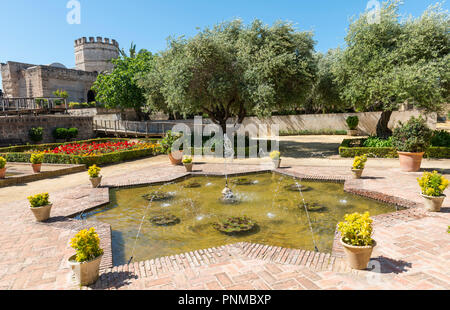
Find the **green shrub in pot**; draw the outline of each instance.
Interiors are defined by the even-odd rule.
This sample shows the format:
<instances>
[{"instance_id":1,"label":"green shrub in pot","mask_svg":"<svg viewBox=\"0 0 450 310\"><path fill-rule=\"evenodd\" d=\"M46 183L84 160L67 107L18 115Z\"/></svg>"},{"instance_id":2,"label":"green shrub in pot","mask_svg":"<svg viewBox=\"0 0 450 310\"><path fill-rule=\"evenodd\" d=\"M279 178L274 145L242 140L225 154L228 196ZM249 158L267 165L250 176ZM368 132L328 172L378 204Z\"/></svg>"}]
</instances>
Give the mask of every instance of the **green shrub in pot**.
<instances>
[{"instance_id":1,"label":"green shrub in pot","mask_svg":"<svg viewBox=\"0 0 450 310\"><path fill-rule=\"evenodd\" d=\"M348 116L346 120L347 126L348 126L350 130L356 130L356 129L359 124L359 120L358 116Z\"/></svg>"},{"instance_id":2,"label":"green shrub in pot","mask_svg":"<svg viewBox=\"0 0 450 310\"><path fill-rule=\"evenodd\" d=\"M394 130L392 138L392 144L398 151L403 152L407 152L416 153L425 152L430 145L433 133L431 129L427 126L425 119L421 117L415 118L413 117L404 124L399 121L399 125Z\"/></svg>"},{"instance_id":3,"label":"green shrub in pot","mask_svg":"<svg viewBox=\"0 0 450 310\"><path fill-rule=\"evenodd\" d=\"M395 128L393 133L392 140L393 147L396 149L399 155L401 170L408 172L416 172L420 170L421 162L425 152L430 145L433 132L426 124L426 120L421 117L417 118L413 117L404 124L400 122L398 127Z\"/></svg>"}]
</instances>

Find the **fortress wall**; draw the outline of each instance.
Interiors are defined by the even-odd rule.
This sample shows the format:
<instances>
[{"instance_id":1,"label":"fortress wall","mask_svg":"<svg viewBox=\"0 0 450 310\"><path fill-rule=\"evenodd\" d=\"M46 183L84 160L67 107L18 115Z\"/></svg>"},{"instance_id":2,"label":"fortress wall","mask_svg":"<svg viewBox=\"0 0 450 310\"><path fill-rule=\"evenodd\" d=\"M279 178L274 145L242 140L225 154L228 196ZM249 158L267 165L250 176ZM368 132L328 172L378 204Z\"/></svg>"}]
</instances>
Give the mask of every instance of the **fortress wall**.
<instances>
[{"instance_id":1,"label":"fortress wall","mask_svg":"<svg viewBox=\"0 0 450 310\"><path fill-rule=\"evenodd\" d=\"M43 143L51 143L55 141L52 135L53 129L57 127L69 128L74 127L78 128L79 132L77 139L81 140L86 139L94 138L93 125L93 117L80 117L48 115L49 116L24 116L0 117L0 140L19 139L26 143L27 142L32 143L28 136L29 128L36 127L44 127L44 138Z\"/></svg>"}]
</instances>

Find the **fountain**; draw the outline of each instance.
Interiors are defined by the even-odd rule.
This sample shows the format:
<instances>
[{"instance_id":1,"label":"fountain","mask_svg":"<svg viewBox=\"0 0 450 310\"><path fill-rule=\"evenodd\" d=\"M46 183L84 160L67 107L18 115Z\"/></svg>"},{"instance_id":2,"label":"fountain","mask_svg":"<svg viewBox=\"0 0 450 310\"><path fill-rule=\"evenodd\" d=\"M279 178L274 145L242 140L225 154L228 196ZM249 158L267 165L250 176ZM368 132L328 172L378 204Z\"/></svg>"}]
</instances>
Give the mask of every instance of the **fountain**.
<instances>
[{"instance_id":1,"label":"fountain","mask_svg":"<svg viewBox=\"0 0 450 310\"><path fill-rule=\"evenodd\" d=\"M224 148L225 170L225 187L222 192L222 197L219 199L222 203L227 204L234 204L239 203L239 200L233 192L228 186L228 176L227 172L228 166L227 167L228 158L231 162L234 156L234 151L233 146L231 141L228 137L227 134L224 134Z\"/></svg>"},{"instance_id":2,"label":"fountain","mask_svg":"<svg viewBox=\"0 0 450 310\"><path fill-rule=\"evenodd\" d=\"M235 204L239 203L239 199L238 198L228 186L228 182L226 179L226 183L225 187L222 192L222 196L219 200L223 203L226 204Z\"/></svg>"},{"instance_id":3,"label":"fountain","mask_svg":"<svg viewBox=\"0 0 450 310\"><path fill-rule=\"evenodd\" d=\"M239 177L228 178L228 184L224 178L213 176L196 176L176 182L111 190L110 205L86 212L86 220L105 222L113 227L112 250L115 264L127 264L131 256L136 262L239 242L249 242L272 246L278 246L312 251L317 247L323 253L331 252L335 235L336 224L348 213L370 211L372 215L394 212L396 207L345 193L342 183L310 182L275 173L266 172L259 174L251 174L244 176L259 183L248 186L238 186L231 182ZM287 191L283 187L296 182L314 190L307 192L299 191L295 192ZM141 196L148 194L150 198L163 198L152 193L156 191L173 195L172 200L148 201ZM218 198L225 198L229 202L233 197L239 199L237 204L225 204ZM235 230L246 230L251 222L258 224L249 232L231 232ZM201 184L200 188L184 189L193 182ZM178 223L174 225L169 225L171 218ZM347 200L347 204L343 205L341 200ZM227 220L231 218L241 218L234 220ZM179 221L169 215L177 217Z\"/></svg>"}]
</instances>

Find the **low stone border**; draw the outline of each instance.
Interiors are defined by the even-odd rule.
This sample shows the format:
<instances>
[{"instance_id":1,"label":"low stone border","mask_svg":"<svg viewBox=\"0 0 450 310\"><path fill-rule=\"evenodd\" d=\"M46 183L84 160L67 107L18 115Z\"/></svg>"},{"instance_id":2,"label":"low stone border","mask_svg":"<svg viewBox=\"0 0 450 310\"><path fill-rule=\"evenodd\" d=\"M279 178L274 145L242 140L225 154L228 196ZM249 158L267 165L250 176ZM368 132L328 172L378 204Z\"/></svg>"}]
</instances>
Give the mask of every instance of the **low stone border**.
<instances>
[{"instance_id":1,"label":"low stone border","mask_svg":"<svg viewBox=\"0 0 450 310\"><path fill-rule=\"evenodd\" d=\"M86 170L85 165L71 165L49 164L43 164L43 167L48 166L56 167L60 166L64 168L56 170L48 171L44 171L40 173L35 174L31 172L31 164L15 163L10 163L12 164L21 165L25 165L29 166L30 172L29 174L22 174L15 176L11 176L4 179L0 179L0 188L39 180L70 174L75 173L82 172Z\"/></svg>"},{"instance_id":2,"label":"low stone border","mask_svg":"<svg viewBox=\"0 0 450 310\"><path fill-rule=\"evenodd\" d=\"M301 180L323 182L344 183L350 178L338 176L334 176L312 175L308 175L294 172L290 172L286 171L281 168L273 170L273 172L284 175L300 179Z\"/></svg>"},{"instance_id":3,"label":"low stone border","mask_svg":"<svg viewBox=\"0 0 450 310\"><path fill-rule=\"evenodd\" d=\"M234 257L244 257L252 259L257 259L278 264L297 266L303 266L317 272L322 271L347 272L358 272L351 270L342 259L334 257L330 254L296 249L291 249L253 243L241 242L238 243L198 250L185 253L162 257L109 268L102 273L98 281L89 288L94 289L99 289L118 288L129 283L129 280L141 278L157 278L171 272L186 272L187 269L191 269L202 266L216 266Z\"/></svg>"},{"instance_id":4,"label":"low stone border","mask_svg":"<svg viewBox=\"0 0 450 310\"><path fill-rule=\"evenodd\" d=\"M39 224L51 226L55 228L79 232L80 230L87 229L94 227L99 236L100 240L100 245L104 252L100 265L100 270L101 272L113 267L112 239L111 233L111 227L109 224L100 222L90 222L79 220L70 219L65 217L53 217L47 221Z\"/></svg>"}]
</instances>

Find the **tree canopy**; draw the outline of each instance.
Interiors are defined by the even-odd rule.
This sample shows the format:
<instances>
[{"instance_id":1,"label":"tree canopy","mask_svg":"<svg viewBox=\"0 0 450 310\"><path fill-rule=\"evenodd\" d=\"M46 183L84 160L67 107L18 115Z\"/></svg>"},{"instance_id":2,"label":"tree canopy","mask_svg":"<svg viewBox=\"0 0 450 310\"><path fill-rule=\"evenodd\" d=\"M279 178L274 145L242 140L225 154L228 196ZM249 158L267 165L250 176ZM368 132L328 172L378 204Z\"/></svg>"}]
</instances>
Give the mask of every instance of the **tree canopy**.
<instances>
[{"instance_id":1,"label":"tree canopy","mask_svg":"<svg viewBox=\"0 0 450 310\"><path fill-rule=\"evenodd\" d=\"M334 50L329 50L326 54L318 53L315 55L316 65L315 81L304 109L308 113L317 113L342 112L351 107L349 104L345 104L340 96L338 85L336 81L336 77L332 70L338 60L338 56L341 50L338 49Z\"/></svg>"},{"instance_id":2,"label":"tree canopy","mask_svg":"<svg viewBox=\"0 0 450 310\"><path fill-rule=\"evenodd\" d=\"M238 19L205 29L190 39L170 37L167 50L161 53L155 63L155 70L150 71L140 79L139 84L144 88L148 106L165 112L178 111L185 114L204 113L225 130L228 118L235 118L235 124L240 124L249 113L262 117L270 116L272 111L288 107L296 107L305 103L314 81L315 63L313 56L314 41L310 32L298 32L290 23L278 22L271 26L265 25L257 19L250 25L246 26Z\"/></svg>"},{"instance_id":3,"label":"tree canopy","mask_svg":"<svg viewBox=\"0 0 450 310\"><path fill-rule=\"evenodd\" d=\"M432 6L420 17L415 19L411 18L401 21L398 12L399 0L384 2L380 12L380 23L369 23L367 11L350 25L346 39L347 47L339 56L339 60L334 64L333 68L342 101L350 104L358 111L384 111L377 128L377 134L382 137L388 137L391 133L387 127L392 111L398 108L400 104L407 102L427 111L439 111L442 103L448 100L450 63L449 53L449 21L447 12L442 11L439 5Z\"/></svg>"},{"instance_id":4,"label":"tree canopy","mask_svg":"<svg viewBox=\"0 0 450 310\"><path fill-rule=\"evenodd\" d=\"M122 48L119 58L111 60L114 65L112 72L106 72L98 76L92 88L95 92L97 101L103 103L110 108L132 108L137 112L139 119L145 118L142 108L146 101L143 90L137 84L136 79L140 74L144 74L152 70L155 56L150 52L144 49L136 53L136 46L132 44L128 55Z\"/></svg>"}]
</instances>

